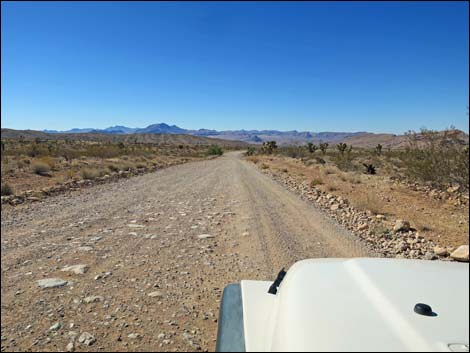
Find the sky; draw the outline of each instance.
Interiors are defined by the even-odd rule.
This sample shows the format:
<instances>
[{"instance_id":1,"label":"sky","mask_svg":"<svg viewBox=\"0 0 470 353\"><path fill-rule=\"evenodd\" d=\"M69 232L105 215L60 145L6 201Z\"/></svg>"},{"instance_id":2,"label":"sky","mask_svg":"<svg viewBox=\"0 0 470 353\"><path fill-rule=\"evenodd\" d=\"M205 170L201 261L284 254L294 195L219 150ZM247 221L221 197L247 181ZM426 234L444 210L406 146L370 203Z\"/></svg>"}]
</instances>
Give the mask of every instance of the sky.
<instances>
[{"instance_id":1,"label":"sky","mask_svg":"<svg viewBox=\"0 0 470 353\"><path fill-rule=\"evenodd\" d=\"M3 128L37 129L103 128L114 125L137 127L163 122L189 129L207 128L220 130L237 129L266 129L312 131L361 131L401 133L422 128L443 129L452 125L468 132L469 78L469 2L158 2L1 2L1 122Z\"/></svg>"}]
</instances>

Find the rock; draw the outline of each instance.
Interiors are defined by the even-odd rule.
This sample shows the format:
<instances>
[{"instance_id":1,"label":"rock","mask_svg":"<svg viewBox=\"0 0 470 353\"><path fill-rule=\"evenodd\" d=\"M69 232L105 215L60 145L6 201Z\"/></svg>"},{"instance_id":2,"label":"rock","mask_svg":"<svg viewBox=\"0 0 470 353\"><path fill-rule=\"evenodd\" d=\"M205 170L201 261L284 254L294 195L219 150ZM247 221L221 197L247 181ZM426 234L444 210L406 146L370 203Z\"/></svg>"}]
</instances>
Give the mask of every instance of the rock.
<instances>
[{"instance_id":1,"label":"rock","mask_svg":"<svg viewBox=\"0 0 470 353\"><path fill-rule=\"evenodd\" d=\"M436 246L433 250L436 255L439 256L448 256L448 251L447 249L442 247Z\"/></svg>"},{"instance_id":2,"label":"rock","mask_svg":"<svg viewBox=\"0 0 470 353\"><path fill-rule=\"evenodd\" d=\"M400 220L397 220L393 229L396 232L402 232L410 230L410 224L408 221L402 220L398 219Z\"/></svg>"},{"instance_id":3,"label":"rock","mask_svg":"<svg viewBox=\"0 0 470 353\"><path fill-rule=\"evenodd\" d=\"M93 250L93 248L89 246L81 246L77 248L77 250L82 251L88 252Z\"/></svg>"},{"instance_id":4,"label":"rock","mask_svg":"<svg viewBox=\"0 0 470 353\"><path fill-rule=\"evenodd\" d=\"M197 236L199 240L200 239L214 238L214 235L206 234L202 234Z\"/></svg>"},{"instance_id":5,"label":"rock","mask_svg":"<svg viewBox=\"0 0 470 353\"><path fill-rule=\"evenodd\" d=\"M377 214L376 217L376 219L381 220L387 219L386 218L386 216L381 214Z\"/></svg>"},{"instance_id":6,"label":"rock","mask_svg":"<svg viewBox=\"0 0 470 353\"><path fill-rule=\"evenodd\" d=\"M333 204L330 208L331 211L335 211L339 209L340 205L338 204Z\"/></svg>"},{"instance_id":7,"label":"rock","mask_svg":"<svg viewBox=\"0 0 470 353\"><path fill-rule=\"evenodd\" d=\"M73 352L75 348L74 345L74 343L73 342L69 342L66 347L65 350L68 352Z\"/></svg>"},{"instance_id":8,"label":"rock","mask_svg":"<svg viewBox=\"0 0 470 353\"><path fill-rule=\"evenodd\" d=\"M60 287L64 286L68 284L68 282L62 279L58 278L49 278L47 279L42 279L37 281L38 286L44 289L47 288L53 288Z\"/></svg>"},{"instance_id":9,"label":"rock","mask_svg":"<svg viewBox=\"0 0 470 353\"><path fill-rule=\"evenodd\" d=\"M163 294L159 291L155 291L148 294L149 297L154 297L159 298L163 297Z\"/></svg>"},{"instance_id":10,"label":"rock","mask_svg":"<svg viewBox=\"0 0 470 353\"><path fill-rule=\"evenodd\" d=\"M49 331L56 331L60 329L61 328L61 324L58 322L57 322L49 328Z\"/></svg>"},{"instance_id":11,"label":"rock","mask_svg":"<svg viewBox=\"0 0 470 353\"><path fill-rule=\"evenodd\" d=\"M83 332L78 339L79 342L87 346L91 346L92 344L96 342L96 338L94 336L87 332Z\"/></svg>"},{"instance_id":12,"label":"rock","mask_svg":"<svg viewBox=\"0 0 470 353\"><path fill-rule=\"evenodd\" d=\"M368 229L369 225L368 227L368 224L364 223L365 224L360 224L357 228L358 231L360 231Z\"/></svg>"},{"instance_id":13,"label":"rock","mask_svg":"<svg viewBox=\"0 0 470 353\"><path fill-rule=\"evenodd\" d=\"M72 272L76 274L83 274L87 272L89 268L89 266L84 264L80 264L76 265L73 265L64 267L61 271L66 272Z\"/></svg>"},{"instance_id":14,"label":"rock","mask_svg":"<svg viewBox=\"0 0 470 353\"><path fill-rule=\"evenodd\" d=\"M135 339L140 338L142 337L138 334L136 333L132 333L128 335L129 340L130 339Z\"/></svg>"},{"instance_id":15,"label":"rock","mask_svg":"<svg viewBox=\"0 0 470 353\"><path fill-rule=\"evenodd\" d=\"M437 256L432 252L426 252L426 254L424 256L424 260L433 260L437 259Z\"/></svg>"},{"instance_id":16,"label":"rock","mask_svg":"<svg viewBox=\"0 0 470 353\"><path fill-rule=\"evenodd\" d=\"M105 279L113 274L111 273L113 272L107 272L99 274L94 277L95 280L104 279Z\"/></svg>"},{"instance_id":17,"label":"rock","mask_svg":"<svg viewBox=\"0 0 470 353\"><path fill-rule=\"evenodd\" d=\"M105 299L101 296L91 296L84 298L83 302L87 304L92 303L103 301Z\"/></svg>"},{"instance_id":18,"label":"rock","mask_svg":"<svg viewBox=\"0 0 470 353\"><path fill-rule=\"evenodd\" d=\"M451 256L452 259L463 262L469 262L469 245L462 245L452 252L450 256Z\"/></svg>"},{"instance_id":19,"label":"rock","mask_svg":"<svg viewBox=\"0 0 470 353\"><path fill-rule=\"evenodd\" d=\"M401 253L402 252L403 252L408 249L408 244L405 242L403 241L401 242L395 246L396 251Z\"/></svg>"},{"instance_id":20,"label":"rock","mask_svg":"<svg viewBox=\"0 0 470 353\"><path fill-rule=\"evenodd\" d=\"M453 193L457 192L460 188L460 186L458 185L454 185L456 186L449 187L447 190L447 192L452 193Z\"/></svg>"}]
</instances>

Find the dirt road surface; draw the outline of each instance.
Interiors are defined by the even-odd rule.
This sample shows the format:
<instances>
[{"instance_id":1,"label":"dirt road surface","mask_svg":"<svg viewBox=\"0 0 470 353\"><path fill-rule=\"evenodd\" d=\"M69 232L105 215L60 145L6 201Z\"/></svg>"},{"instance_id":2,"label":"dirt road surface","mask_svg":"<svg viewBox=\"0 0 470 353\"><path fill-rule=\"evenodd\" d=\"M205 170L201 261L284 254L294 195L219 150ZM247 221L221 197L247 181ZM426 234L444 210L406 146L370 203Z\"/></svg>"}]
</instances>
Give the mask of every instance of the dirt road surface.
<instances>
[{"instance_id":1,"label":"dirt road surface","mask_svg":"<svg viewBox=\"0 0 470 353\"><path fill-rule=\"evenodd\" d=\"M214 350L219 303L224 285L244 279L274 279L279 270L305 258L370 256L350 234L320 212L242 160L240 152L233 152L216 159L172 167L157 172L46 199L39 203L2 207L1 238L1 339L2 351L47 351L68 350L139 351ZM66 286L44 289L39 287L37 281L45 278L59 278L68 282ZM79 264L87 265L75 272L62 271L64 267Z\"/></svg>"}]
</instances>

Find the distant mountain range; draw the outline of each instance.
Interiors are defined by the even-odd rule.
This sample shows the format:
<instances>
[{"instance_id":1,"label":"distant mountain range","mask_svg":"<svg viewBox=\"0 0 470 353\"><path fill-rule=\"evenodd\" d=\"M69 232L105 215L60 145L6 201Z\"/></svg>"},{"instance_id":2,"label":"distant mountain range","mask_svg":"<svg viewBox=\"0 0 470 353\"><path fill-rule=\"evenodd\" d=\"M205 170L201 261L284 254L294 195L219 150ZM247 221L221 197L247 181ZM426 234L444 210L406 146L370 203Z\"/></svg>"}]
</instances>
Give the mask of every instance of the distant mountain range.
<instances>
[{"instance_id":1,"label":"distant mountain range","mask_svg":"<svg viewBox=\"0 0 470 353\"><path fill-rule=\"evenodd\" d=\"M367 134L367 132L356 132L352 133L344 132L318 132L298 131L294 130L290 131L266 130L229 130L221 131L205 129L193 130L184 129L174 125L170 125L163 123L149 125L144 128L131 128L124 126L114 126L103 129L95 129L91 128L79 129L73 129L65 131L49 130L42 130L47 133L98 133L122 135L125 134L182 134L205 137L212 137L227 140L233 140L259 144L265 141L271 140L275 140L280 144L291 144L289 145L304 144L307 142L318 142L322 141L329 142L337 142L342 140Z\"/></svg>"}]
</instances>

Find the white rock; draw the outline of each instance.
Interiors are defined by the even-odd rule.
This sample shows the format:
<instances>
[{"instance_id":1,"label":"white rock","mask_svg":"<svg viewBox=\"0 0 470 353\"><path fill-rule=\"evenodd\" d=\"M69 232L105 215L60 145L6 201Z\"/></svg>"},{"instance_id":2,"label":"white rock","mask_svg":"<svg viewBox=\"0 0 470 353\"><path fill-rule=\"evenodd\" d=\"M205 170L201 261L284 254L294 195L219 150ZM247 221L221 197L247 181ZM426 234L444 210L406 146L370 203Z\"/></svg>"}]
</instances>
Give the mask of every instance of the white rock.
<instances>
[{"instance_id":1,"label":"white rock","mask_svg":"<svg viewBox=\"0 0 470 353\"><path fill-rule=\"evenodd\" d=\"M68 282L62 279L58 278L50 278L46 279L42 279L37 281L38 286L42 288L53 288L60 287L64 286L68 284Z\"/></svg>"},{"instance_id":2,"label":"white rock","mask_svg":"<svg viewBox=\"0 0 470 353\"><path fill-rule=\"evenodd\" d=\"M57 322L49 328L49 331L56 331L60 329L61 328L61 324L58 322Z\"/></svg>"},{"instance_id":3,"label":"white rock","mask_svg":"<svg viewBox=\"0 0 470 353\"><path fill-rule=\"evenodd\" d=\"M87 346L91 346L92 344L96 342L96 338L94 336L87 332L83 332L80 336L78 340L81 343Z\"/></svg>"},{"instance_id":4,"label":"white rock","mask_svg":"<svg viewBox=\"0 0 470 353\"><path fill-rule=\"evenodd\" d=\"M87 304L92 303L99 302L104 300L105 299L101 296L91 296L84 298L83 302Z\"/></svg>"},{"instance_id":5,"label":"white rock","mask_svg":"<svg viewBox=\"0 0 470 353\"><path fill-rule=\"evenodd\" d=\"M434 246L434 250L433 248L435 254L439 256L446 256L448 255L448 251L447 249L442 247L436 246L435 248Z\"/></svg>"},{"instance_id":6,"label":"white rock","mask_svg":"<svg viewBox=\"0 0 470 353\"><path fill-rule=\"evenodd\" d=\"M202 235L198 235L198 239L201 239L214 238L214 235L206 234L200 234Z\"/></svg>"},{"instance_id":7,"label":"white rock","mask_svg":"<svg viewBox=\"0 0 470 353\"><path fill-rule=\"evenodd\" d=\"M397 219L399 220L397 220L394 227L393 230L397 232L400 231L408 231L410 228L410 224L408 221L404 220Z\"/></svg>"},{"instance_id":8,"label":"white rock","mask_svg":"<svg viewBox=\"0 0 470 353\"><path fill-rule=\"evenodd\" d=\"M74 345L74 343L73 342L69 342L66 347L65 350L68 352L73 352L75 348Z\"/></svg>"},{"instance_id":9,"label":"white rock","mask_svg":"<svg viewBox=\"0 0 470 353\"><path fill-rule=\"evenodd\" d=\"M450 256L455 260L463 262L469 262L469 245L462 245L452 252Z\"/></svg>"},{"instance_id":10,"label":"white rock","mask_svg":"<svg viewBox=\"0 0 470 353\"><path fill-rule=\"evenodd\" d=\"M155 297L159 298L163 297L163 294L162 293L158 291L155 291L148 294L149 297Z\"/></svg>"},{"instance_id":11,"label":"white rock","mask_svg":"<svg viewBox=\"0 0 470 353\"><path fill-rule=\"evenodd\" d=\"M73 265L64 267L61 271L66 272L72 272L76 274L83 274L87 272L89 268L89 266L84 264L80 264L76 265Z\"/></svg>"},{"instance_id":12,"label":"white rock","mask_svg":"<svg viewBox=\"0 0 470 353\"><path fill-rule=\"evenodd\" d=\"M93 248L89 246L81 246L77 248L77 250L82 251L88 252L93 250Z\"/></svg>"}]
</instances>

